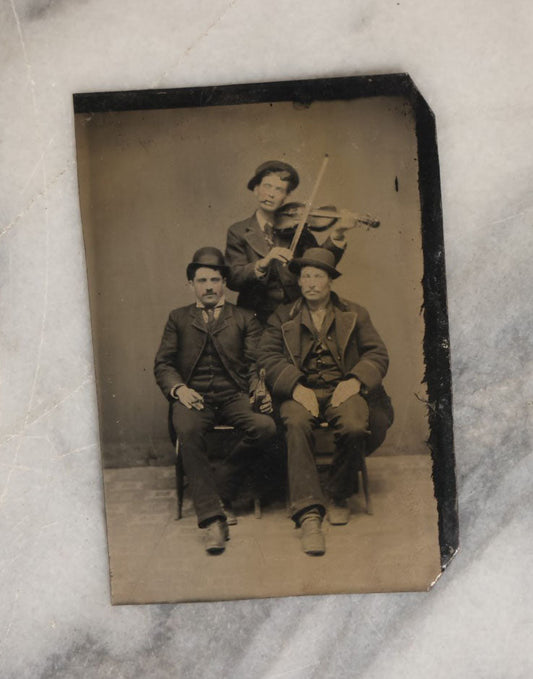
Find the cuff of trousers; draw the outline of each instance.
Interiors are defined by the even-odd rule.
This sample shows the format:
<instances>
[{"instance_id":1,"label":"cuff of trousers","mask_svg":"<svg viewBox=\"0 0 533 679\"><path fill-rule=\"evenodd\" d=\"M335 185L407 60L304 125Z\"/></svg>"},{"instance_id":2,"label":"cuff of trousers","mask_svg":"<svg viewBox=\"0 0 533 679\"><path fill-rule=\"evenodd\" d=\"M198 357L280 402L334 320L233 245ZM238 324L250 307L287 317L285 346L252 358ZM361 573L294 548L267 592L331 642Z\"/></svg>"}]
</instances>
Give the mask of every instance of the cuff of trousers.
<instances>
[{"instance_id":1,"label":"cuff of trousers","mask_svg":"<svg viewBox=\"0 0 533 679\"><path fill-rule=\"evenodd\" d=\"M318 499L310 497L308 498L304 498L296 502L291 504L290 510L291 514L291 518L295 523L297 527L300 527L300 520L304 514L312 510L317 510L322 519L326 513L326 506L323 498Z\"/></svg>"}]
</instances>

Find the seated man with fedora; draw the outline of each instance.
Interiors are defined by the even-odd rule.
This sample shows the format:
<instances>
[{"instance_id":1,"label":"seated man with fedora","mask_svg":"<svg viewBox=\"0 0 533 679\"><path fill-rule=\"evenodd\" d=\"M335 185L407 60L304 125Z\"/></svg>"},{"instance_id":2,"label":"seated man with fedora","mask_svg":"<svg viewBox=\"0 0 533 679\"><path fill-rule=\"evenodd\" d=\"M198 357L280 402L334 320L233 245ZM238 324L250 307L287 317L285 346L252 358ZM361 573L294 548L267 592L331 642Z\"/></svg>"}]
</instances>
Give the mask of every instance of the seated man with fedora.
<instances>
[{"instance_id":1,"label":"seated man with fedora","mask_svg":"<svg viewBox=\"0 0 533 679\"><path fill-rule=\"evenodd\" d=\"M266 379L273 397L280 402L280 417L285 430L288 458L288 478L292 520L301 528L302 549L309 555L322 555L325 551L325 542L321 527L327 504L322 491L315 462L313 429L320 418L328 422L334 433L335 449L326 489L329 498L328 517L331 525L346 524L351 514L346 500L352 495L359 456L369 454L381 444L392 421L392 407L381 383L388 366L388 353L365 308L340 298L331 289L332 281L340 275L336 268L334 254L322 248L310 248L301 257L291 261L288 266L297 275L302 297L293 303L279 307L270 318L261 338L258 356L259 363L266 368Z\"/></svg>"},{"instance_id":2,"label":"seated man with fedora","mask_svg":"<svg viewBox=\"0 0 533 679\"><path fill-rule=\"evenodd\" d=\"M261 322L265 323L270 314L281 304L293 301L300 296L296 277L286 265L294 257L290 249L292 235L286 235L276 228L276 211L282 206L289 195L299 184L299 176L294 167L282 161L272 160L260 165L246 186L256 197L257 208L252 216L234 224L228 229L225 257L230 270L228 284L231 289L239 292L237 304L254 311ZM321 246L332 252L336 263L341 259L346 246L345 231L352 226L339 223L332 234ZM305 226L295 253L296 258L308 248L318 246L315 236Z\"/></svg>"},{"instance_id":3,"label":"seated man with fedora","mask_svg":"<svg viewBox=\"0 0 533 679\"><path fill-rule=\"evenodd\" d=\"M276 433L275 423L267 413L271 410L270 397L264 398L258 412L254 411L251 402L258 382L255 355L262 328L252 312L237 307L224 300L225 284L228 268L220 251L212 247L204 247L197 251L187 269L187 278L196 298L195 303L174 310L170 313L155 360L154 372L159 387L172 405L172 422L178 438L185 473L188 479L199 527L204 529L206 551L213 554L222 552L229 537L228 522L237 523L229 509L244 474L258 452ZM242 432L243 437L224 462L221 485L217 488L206 450L206 433L217 423L232 425Z\"/></svg>"}]
</instances>

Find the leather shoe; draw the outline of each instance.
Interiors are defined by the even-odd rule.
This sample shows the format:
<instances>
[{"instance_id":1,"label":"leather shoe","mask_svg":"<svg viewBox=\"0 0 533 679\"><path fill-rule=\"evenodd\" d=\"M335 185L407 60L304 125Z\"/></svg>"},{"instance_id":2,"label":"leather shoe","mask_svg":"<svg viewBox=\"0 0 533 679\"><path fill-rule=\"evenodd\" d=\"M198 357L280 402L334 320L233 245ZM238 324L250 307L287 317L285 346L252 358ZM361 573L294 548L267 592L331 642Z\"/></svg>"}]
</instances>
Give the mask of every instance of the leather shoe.
<instances>
[{"instance_id":1,"label":"leather shoe","mask_svg":"<svg viewBox=\"0 0 533 679\"><path fill-rule=\"evenodd\" d=\"M329 523L332 525L345 525L349 522L350 514L350 509L346 500L332 500L328 507L327 514Z\"/></svg>"},{"instance_id":2,"label":"leather shoe","mask_svg":"<svg viewBox=\"0 0 533 679\"><path fill-rule=\"evenodd\" d=\"M305 553L312 556L322 556L325 552L325 541L321 526L321 517L313 515L306 518L304 517L301 523L301 538L302 548Z\"/></svg>"},{"instance_id":3,"label":"leather shoe","mask_svg":"<svg viewBox=\"0 0 533 679\"><path fill-rule=\"evenodd\" d=\"M225 549L225 541L229 540L229 531L227 523L224 521L217 519L204 528L205 542L205 548L208 553L213 554L221 554Z\"/></svg>"}]
</instances>

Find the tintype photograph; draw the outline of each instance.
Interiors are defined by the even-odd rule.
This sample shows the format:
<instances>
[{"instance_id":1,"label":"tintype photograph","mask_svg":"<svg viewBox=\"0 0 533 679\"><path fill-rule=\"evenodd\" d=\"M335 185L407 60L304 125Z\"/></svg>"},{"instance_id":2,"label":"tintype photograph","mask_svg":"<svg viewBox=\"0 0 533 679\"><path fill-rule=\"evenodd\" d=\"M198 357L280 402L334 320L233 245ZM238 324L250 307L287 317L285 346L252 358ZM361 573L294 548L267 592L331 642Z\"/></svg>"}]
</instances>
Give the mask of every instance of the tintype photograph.
<instances>
[{"instance_id":1,"label":"tintype photograph","mask_svg":"<svg viewBox=\"0 0 533 679\"><path fill-rule=\"evenodd\" d=\"M202 601L315 594L428 590L457 549L457 531L446 294L435 121L425 101L407 75L392 75L155 91L76 94L74 100L80 204L86 254L96 376L112 598L113 604Z\"/></svg>"}]
</instances>

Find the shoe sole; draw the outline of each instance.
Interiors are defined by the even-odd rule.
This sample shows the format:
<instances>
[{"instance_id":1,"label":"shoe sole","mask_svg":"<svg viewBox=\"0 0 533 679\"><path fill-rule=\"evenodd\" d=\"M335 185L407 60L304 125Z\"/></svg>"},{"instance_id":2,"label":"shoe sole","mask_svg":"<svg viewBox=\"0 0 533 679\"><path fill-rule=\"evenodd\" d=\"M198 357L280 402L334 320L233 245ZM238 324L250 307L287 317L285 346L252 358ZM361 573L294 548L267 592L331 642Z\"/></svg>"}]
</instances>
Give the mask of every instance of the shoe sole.
<instances>
[{"instance_id":1,"label":"shoe sole","mask_svg":"<svg viewBox=\"0 0 533 679\"><path fill-rule=\"evenodd\" d=\"M328 516L328 521L330 525L347 525L349 522L349 520L337 520L335 521L331 520Z\"/></svg>"}]
</instances>

